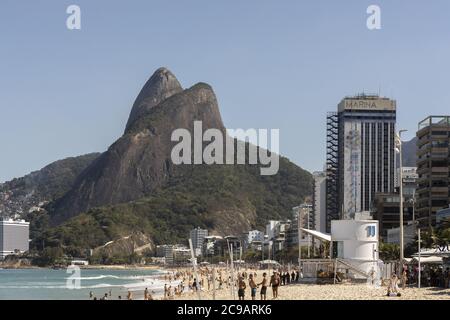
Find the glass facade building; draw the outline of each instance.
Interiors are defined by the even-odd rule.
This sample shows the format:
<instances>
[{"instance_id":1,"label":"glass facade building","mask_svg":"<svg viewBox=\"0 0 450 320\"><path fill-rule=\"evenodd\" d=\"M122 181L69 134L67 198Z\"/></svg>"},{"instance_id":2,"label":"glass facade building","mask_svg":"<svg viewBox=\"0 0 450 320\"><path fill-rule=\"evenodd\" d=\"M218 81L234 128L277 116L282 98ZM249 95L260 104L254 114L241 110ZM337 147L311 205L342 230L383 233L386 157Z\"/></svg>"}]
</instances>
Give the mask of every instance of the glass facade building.
<instances>
[{"instance_id":1,"label":"glass facade building","mask_svg":"<svg viewBox=\"0 0 450 320\"><path fill-rule=\"evenodd\" d=\"M339 103L337 112L328 114L327 120L327 230L331 225L331 220L342 219L354 219L356 213L370 211L374 201L376 193L389 193L394 191L395 157L395 143L396 101L376 95L359 95L352 97L346 97Z\"/></svg>"}]
</instances>

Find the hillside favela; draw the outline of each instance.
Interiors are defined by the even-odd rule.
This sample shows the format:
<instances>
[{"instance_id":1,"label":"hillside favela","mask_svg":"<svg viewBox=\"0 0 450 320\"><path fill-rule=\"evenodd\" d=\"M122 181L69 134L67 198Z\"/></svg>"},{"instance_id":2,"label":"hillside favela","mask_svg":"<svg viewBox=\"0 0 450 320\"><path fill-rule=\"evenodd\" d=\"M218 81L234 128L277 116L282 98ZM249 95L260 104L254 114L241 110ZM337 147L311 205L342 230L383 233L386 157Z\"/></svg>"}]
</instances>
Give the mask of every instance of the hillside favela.
<instances>
[{"instance_id":1,"label":"hillside favela","mask_svg":"<svg viewBox=\"0 0 450 320\"><path fill-rule=\"evenodd\" d=\"M450 300L450 99L448 78L450 46L442 43L450 34L450 23L443 12L450 12L450 2L429 8L415 0L409 5L384 1L350 1L340 5L330 1L287 1L282 4L269 1L188 3L138 1L134 4L80 1L74 4L14 2L2 4L0 28L5 35L2 65L0 107L2 111L0 173L0 300L443 300ZM421 25L404 28L398 20L401 13ZM31 12L38 12L44 22L36 27Z\"/></svg>"}]
</instances>

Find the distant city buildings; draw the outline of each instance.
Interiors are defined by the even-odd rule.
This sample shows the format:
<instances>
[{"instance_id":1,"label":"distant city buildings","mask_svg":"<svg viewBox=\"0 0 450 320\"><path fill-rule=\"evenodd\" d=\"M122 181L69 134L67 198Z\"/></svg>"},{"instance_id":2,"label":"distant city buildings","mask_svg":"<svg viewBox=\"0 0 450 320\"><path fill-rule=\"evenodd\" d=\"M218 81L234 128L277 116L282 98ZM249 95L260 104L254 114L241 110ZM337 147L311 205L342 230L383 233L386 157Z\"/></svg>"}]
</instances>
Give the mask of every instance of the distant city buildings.
<instances>
[{"instance_id":1,"label":"distant city buildings","mask_svg":"<svg viewBox=\"0 0 450 320\"><path fill-rule=\"evenodd\" d=\"M201 255L203 246L204 239L208 236L208 230L197 227L197 228L194 229L190 231L190 238L192 242L193 249L196 256Z\"/></svg>"},{"instance_id":2,"label":"distant city buildings","mask_svg":"<svg viewBox=\"0 0 450 320\"><path fill-rule=\"evenodd\" d=\"M243 235L243 239L244 243L243 244L245 248L249 247L253 244L256 243L260 245L264 240L264 232L257 230L251 230L249 231L244 233Z\"/></svg>"},{"instance_id":3,"label":"distant city buildings","mask_svg":"<svg viewBox=\"0 0 450 320\"><path fill-rule=\"evenodd\" d=\"M400 198L398 193L377 193L375 196L374 205L372 209L372 217L379 221L379 235L381 240L387 240L388 234L388 230L399 227L400 223ZM406 196L404 199L404 225L407 225L408 222L413 220L414 207L414 202L406 199Z\"/></svg>"},{"instance_id":4,"label":"distant city buildings","mask_svg":"<svg viewBox=\"0 0 450 320\"><path fill-rule=\"evenodd\" d=\"M403 229L404 235L404 244L407 245L412 243L416 240L417 232L417 225L413 223L410 223L405 225ZM388 230L387 231L387 235L385 239L384 238L384 242L395 244L400 244L400 229L399 227L395 227Z\"/></svg>"},{"instance_id":5,"label":"distant city buildings","mask_svg":"<svg viewBox=\"0 0 450 320\"><path fill-rule=\"evenodd\" d=\"M421 226L432 226L436 225L436 213L440 210L449 206L450 195L449 191L450 183L449 184L450 148L449 142L450 138L450 116L430 116L418 123L417 140L417 164L418 182L416 202L417 204L417 219Z\"/></svg>"},{"instance_id":6,"label":"distant city buildings","mask_svg":"<svg viewBox=\"0 0 450 320\"><path fill-rule=\"evenodd\" d=\"M312 209L314 217L314 229L321 232L326 233L326 172L313 172L313 198Z\"/></svg>"},{"instance_id":7,"label":"distant city buildings","mask_svg":"<svg viewBox=\"0 0 450 320\"><path fill-rule=\"evenodd\" d=\"M417 167L402 167L403 192L403 195L405 199L406 200L414 198L416 193L417 187L417 182L418 176L417 171ZM395 178L395 188L397 193L398 193L399 183L400 172L400 168L397 168Z\"/></svg>"},{"instance_id":8,"label":"distant city buildings","mask_svg":"<svg viewBox=\"0 0 450 320\"><path fill-rule=\"evenodd\" d=\"M306 229L317 230L315 215L313 211L313 205L308 203L304 203L299 206L292 208L292 217L293 219L290 225L289 229L286 233L286 247L294 247L299 245L299 231L298 227ZM311 238L304 232L300 231L300 246L306 246L311 243Z\"/></svg>"},{"instance_id":9,"label":"distant city buildings","mask_svg":"<svg viewBox=\"0 0 450 320\"><path fill-rule=\"evenodd\" d=\"M210 235L205 237L203 242L202 255L206 257L216 255L215 248L215 243L223 240L223 237L219 236Z\"/></svg>"},{"instance_id":10,"label":"distant city buildings","mask_svg":"<svg viewBox=\"0 0 450 320\"><path fill-rule=\"evenodd\" d=\"M156 248L156 256L164 259L164 263L167 265L182 265L188 263L191 258L191 254L190 249L185 246L181 245L157 245Z\"/></svg>"},{"instance_id":11,"label":"distant city buildings","mask_svg":"<svg viewBox=\"0 0 450 320\"><path fill-rule=\"evenodd\" d=\"M438 210L436 214L436 226L440 226L441 223L445 220L449 220L450 218L450 208L446 208L444 209Z\"/></svg>"},{"instance_id":12,"label":"distant city buildings","mask_svg":"<svg viewBox=\"0 0 450 320\"><path fill-rule=\"evenodd\" d=\"M25 222L24 220L0 219L0 260L11 254L23 253L29 250L29 222Z\"/></svg>"},{"instance_id":13,"label":"distant city buildings","mask_svg":"<svg viewBox=\"0 0 450 320\"><path fill-rule=\"evenodd\" d=\"M327 114L327 194L327 232L331 227L331 220L346 219L354 219L357 212L370 211L376 193L390 193L394 192L395 156L395 148L394 144L396 115L396 101L376 95L363 95L351 97L346 97L338 104L338 111Z\"/></svg>"}]
</instances>

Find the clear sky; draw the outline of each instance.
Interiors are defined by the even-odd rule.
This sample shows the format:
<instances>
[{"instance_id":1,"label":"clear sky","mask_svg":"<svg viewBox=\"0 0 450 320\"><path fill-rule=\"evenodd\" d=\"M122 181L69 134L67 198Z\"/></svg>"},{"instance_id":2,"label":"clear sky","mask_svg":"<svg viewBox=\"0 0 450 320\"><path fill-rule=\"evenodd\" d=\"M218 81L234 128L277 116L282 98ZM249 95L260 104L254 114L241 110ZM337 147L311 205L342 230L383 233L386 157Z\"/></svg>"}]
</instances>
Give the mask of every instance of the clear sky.
<instances>
[{"instance_id":1,"label":"clear sky","mask_svg":"<svg viewBox=\"0 0 450 320\"><path fill-rule=\"evenodd\" d=\"M43 1L1 0L0 8L0 182L21 176L59 159L104 150L122 134L133 102L145 82L157 67L166 66L175 74L185 88L201 81L211 84L217 95L223 120L228 128L280 128L280 152L297 164L311 171L322 169L325 158L325 117L327 111L333 111L343 96L361 92L380 93L397 100L399 126L408 129L407 139L414 135L418 122L430 114L450 114L450 1L351 0L307 1L222 0L98 1ZM81 6L81 30L67 30L66 25L66 9L71 3ZM366 26L367 8L371 3L381 6L381 30L369 31Z\"/></svg>"}]
</instances>

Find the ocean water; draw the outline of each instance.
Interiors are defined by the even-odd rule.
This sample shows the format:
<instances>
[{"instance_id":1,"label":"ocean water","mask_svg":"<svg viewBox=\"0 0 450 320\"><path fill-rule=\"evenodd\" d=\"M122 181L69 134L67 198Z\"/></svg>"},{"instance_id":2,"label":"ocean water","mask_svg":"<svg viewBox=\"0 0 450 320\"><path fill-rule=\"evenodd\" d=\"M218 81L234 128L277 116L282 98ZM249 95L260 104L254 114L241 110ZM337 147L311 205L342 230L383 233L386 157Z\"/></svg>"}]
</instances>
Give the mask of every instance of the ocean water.
<instances>
[{"instance_id":1,"label":"ocean water","mask_svg":"<svg viewBox=\"0 0 450 320\"><path fill-rule=\"evenodd\" d=\"M164 273L158 270L127 269L123 270L101 269L81 269L78 276L64 269L57 270L49 269L0 269L0 300L88 300L91 290L98 299L111 291L111 299L118 299L119 294L125 300L128 290L132 291L134 299L142 299L146 287L154 295L160 295L163 291L165 281L158 278ZM79 280L79 286L73 287L74 280ZM69 285L67 285L69 276Z\"/></svg>"}]
</instances>

